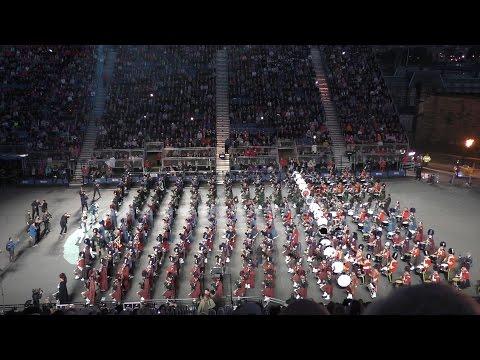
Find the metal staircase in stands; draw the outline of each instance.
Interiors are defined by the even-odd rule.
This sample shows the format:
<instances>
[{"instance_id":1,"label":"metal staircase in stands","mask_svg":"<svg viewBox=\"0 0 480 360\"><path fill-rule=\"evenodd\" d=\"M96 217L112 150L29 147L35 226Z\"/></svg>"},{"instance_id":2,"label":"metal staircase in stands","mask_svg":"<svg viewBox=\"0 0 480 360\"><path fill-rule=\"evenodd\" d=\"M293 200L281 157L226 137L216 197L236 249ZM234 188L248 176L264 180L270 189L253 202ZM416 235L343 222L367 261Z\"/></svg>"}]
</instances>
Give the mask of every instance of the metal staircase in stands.
<instances>
[{"instance_id":1,"label":"metal staircase in stands","mask_svg":"<svg viewBox=\"0 0 480 360\"><path fill-rule=\"evenodd\" d=\"M111 79L115 63L116 53L112 47L107 47L99 44L96 49L97 53L97 59L95 80L96 82L94 104L87 128L80 155L78 159L77 164L73 178L72 185L81 184L82 176L81 166L91 158L96 144L97 132L97 122L103 115L105 110L106 96L106 91L103 80L105 74L107 79Z\"/></svg>"},{"instance_id":2,"label":"metal staircase in stands","mask_svg":"<svg viewBox=\"0 0 480 360\"><path fill-rule=\"evenodd\" d=\"M216 64L216 135L217 139L216 148L216 174L217 184L223 184L225 171L226 172L230 170L229 154L225 154L225 159L220 159L220 155L225 153L225 141L229 138L230 134L229 106L228 101L228 59L227 51L225 48L217 51Z\"/></svg>"},{"instance_id":3,"label":"metal staircase in stands","mask_svg":"<svg viewBox=\"0 0 480 360\"><path fill-rule=\"evenodd\" d=\"M325 71L325 67L323 66L322 57L319 48L316 46L311 46L311 56L316 76L316 84L320 91L321 97L326 119L326 123L332 142L332 150L335 163L337 169L343 169L352 166L346 154L346 147L344 135L337 117L334 104L331 97Z\"/></svg>"}]
</instances>

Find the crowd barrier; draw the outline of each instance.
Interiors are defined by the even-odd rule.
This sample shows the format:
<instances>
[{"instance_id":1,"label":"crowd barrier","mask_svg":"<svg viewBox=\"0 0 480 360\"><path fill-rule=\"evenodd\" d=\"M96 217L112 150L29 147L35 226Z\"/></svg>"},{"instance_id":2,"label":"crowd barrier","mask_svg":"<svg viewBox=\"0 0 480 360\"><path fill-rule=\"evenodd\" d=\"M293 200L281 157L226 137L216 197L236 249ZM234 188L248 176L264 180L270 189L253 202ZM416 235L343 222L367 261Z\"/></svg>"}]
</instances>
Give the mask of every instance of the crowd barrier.
<instances>
[{"instance_id":1,"label":"crowd barrier","mask_svg":"<svg viewBox=\"0 0 480 360\"><path fill-rule=\"evenodd\" d=\"M69 184L68 180L64 179L39 179L28 178L20 180L19 184L22 185L49 186L68 186ZM385 178L406 177L406 171L402 169L397 171L387 171L383 172L379 171L371 171L370 175L376 178ZM200 181L207 181L213 172L183 172L185 181L191 182L193 176L197 175ZM265 171L266 172L248 172L248 176L249 180L255 180L258 174L260 176L262 181L269 181L274 173L270 173ZM112 177L110 178L103 178L97 179L100 184L108 186L118 184L122 177ZM240 181L244 176L245 171L239 170L232 170L230 173L230 177L235 181ZM143 179L143 175L134 175L132 178L133 182L138 184ZM166 173L166 175L170 181L175 181L178 176L174 173ZM85 181L85 185L89 185L93 184L94 180L90 179ZM285 179L285 173L280 172L281 180ZM151 177L157 177L160 173L151 173ZM319 173L323 176L328 174L325 170ZM356 175L359 176L360 172L356 171Z\"/></svg>"},{"instance_id":2,"label":"crowd barrier","mask_svg":"<svg viewBox=\"0 0 480 360\"><path fill-rule=\"evenodd\" d=\"M42 179L26 178L19 180L19 185L23 185L48 186L56 185L59 186L68 186L70 182L66 179Z\"/></svg>"}]
</instances>

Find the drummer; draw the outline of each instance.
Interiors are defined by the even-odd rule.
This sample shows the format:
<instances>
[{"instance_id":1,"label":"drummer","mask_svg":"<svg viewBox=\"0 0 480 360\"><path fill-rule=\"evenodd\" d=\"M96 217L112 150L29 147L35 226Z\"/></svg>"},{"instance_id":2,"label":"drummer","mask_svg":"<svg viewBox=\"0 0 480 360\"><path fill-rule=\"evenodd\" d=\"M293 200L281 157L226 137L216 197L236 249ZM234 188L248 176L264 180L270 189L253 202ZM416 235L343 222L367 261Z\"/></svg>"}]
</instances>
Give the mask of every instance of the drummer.
<instances>
[{"instance_id":1,"label":"drummer","mask_svg":"<svg viewBox=\"0 0 480 360\"><path fill-rule=\"evenodd\" d=\"M363 271L368 278L370 276L370 272L372 269L372 265L371 254L367 254L365 259L362 264Z\"/></svg>"},{"instance_id":2,"label":"drummer","mask_svg":"<svg viewBox=\"0 0 480 360\"><path fill-rule=\"evenodd\" d=\"M360 282L360 281L353 271L349 276L350 276L351 280L350 284L346 287L347 297L347 299L353 299L354 296L356 292L356 290Z\"/></svg>"},{"instance_id":3,"label":"drummer","mask_svg":"<svg viewBox=\"0 0 480 360\"><path fill-rule=\"evenodd\" d=\"M375 255L378 256L380 256L382 260L380 264L381 264L381 267L387 266L387 264L391 261L391 257L392 253L390 247L391 246L390 242L387 241L384 246L383 250L379 253Z\"/></svg>"},{"instance_id":4,"label":"drummer","mask_svg":"<svg viewBox=\"0 0 480 360\"><path fill-rule=\"evenodd\" d=\"M435 253L436 257L436 264L439 265L444 262L447 256L446 243L441 241L440 246Z\"/></svg>"},{"instance_id":5,"label":"drummer","mask_svg":"<svg viewBox=\"0 0 480 360\"><path fill-rule=\"evenodd\" d=\"M382 209L377 216L377 224L380 225L385 225L386 222L387 224L387 220L388 218L386 212Z\"/></svg>"},{"instance_id":6,"label":"drummer","mask_svg":"<svg viewBox=\"0 0 480 360\"><path fill-rule=\"evenodd\" d=\"M437 271L433 271L433 272L430 278L430 282L433 283L439 283L441 282L441 278L439 272Z\"/></svg>"},{"instance_id":7,"label":"drummer","mask_svg":"<svg viewBox=\"0 0 480 360\"><path fill-rule=\"evenodd\" d=\"M382 268L382 272L386 275L390 283L391 281L392 283L392 278L393 276L396 272L398 268L398 260L397 262L398 253L394 252L396 253L393 253L392 257L389 263L386 267Z\"/></svg>"},{"instance_id":8,"label":"drummer","mask_svg":"<svg viewBox=\"0 0 480 360\"><path fill-rule=\"evenodd\" d=\"M376 235L372 233L367 244L367 250L376 253L380 247L380 243L381 241L380 236Z\"/></svg>"},{"instance_id":9,"label":"drummer","mask_svg":"<svg viewBox=\"0 0 480 360\"><path fill-rule=\"evenodd\" d=\"M402 216L402 221L403 223L407 222L407 223L409 222L411 213L410 212L408 208L404 208L403 212L402 210L401 218Z\"/></svg>"},{"instance_id":10,"label":"drummer","mask_svg":"<svg viewBox=\"0 0 480 360\"><path fill-rule=\"evenodd\" d=\"M411 274L410 269L407 265L404 270L404 273L401 280L402 282L402 286L410 286L411 284Z\"/></svg>"},{"instance_id":11,"label":"drummer","mask_svg":"<svg viewBox=\"0 0 480 360\"><path fill-rule=\"evenodd\" d=\"M420 261L420 250L418 244L414 244L414 245L410 252L409 252L405 254L401 257L401 260L407 262L410 266L410 270L414 270L417 265L418 267L418 265Z\"/></svg>"},{"instance_id":12,"label":"drummer","mask_svg":"<svg viewBox=\"0 0 480 360\"><path fill-rule=\"evenodd\" d=\"M447 267L447 280L450 281L456 269L457 261L454 250L451 247L448 251L449 254L446 261ZM444 263L442 265L446 263L444 261Z\"/></svg>"},{"instance_id":13,"label":"drummer","mask_svg":"<svg viewBox=\"0 0 480 360\"><path fill-rule=\"evenodd\" d=\"M325 300L330 300L333 295L333 289L332 280L330 279L328 279L325 283L320 286L320 290L324 292L323 293L322 298Z\"/></svg>"},{"instance_id":14,"label":"drummer","mask_svg":"<svg viewBox=\"0 0 480 360\"><path fill-rule=\"evenodd\" d=\"M462 267L459 275L457 275L458 280L459 278L458 285L461 289L463 289L469 287L470 287L470 275L468 270L466 267Z\"/></svg>"},{"instance_id":15,"label":"drummer","mask_svg":"<svg viewBox=\"0 0 480 360\"><path fill-rule=\"evenodd\" d=\"M370 292L372 299L376 297L378 284L380 273L376 268L372 268L369 275L370 279L370 283L367 286Z\"/></svg>"},{"instance_id":16,"label":"drummer","mask_svg":"<svg viewBox=\"0 0 480 360\"><path fill-rule=\"evenodd\" d=\"M404 244L404 240L401 236L400 234L400 230L399 231L398 228L393 236L392 241L394 249L397 252L402 252L403 250Z\"/></svg>"},{"instance_id":17,"label":"drummer","mask_svg":"<svg viewBox=\"0 0 480 360\"><path fill-rule=\"evenodd\" d=\"M424 258L422 264L418 267L416 273L422 276L422 281L425 282L429 273L430 273L433 264L432 257L428 255L428 253L425 249L424 254Z\"/></svg>"}]
</instances>

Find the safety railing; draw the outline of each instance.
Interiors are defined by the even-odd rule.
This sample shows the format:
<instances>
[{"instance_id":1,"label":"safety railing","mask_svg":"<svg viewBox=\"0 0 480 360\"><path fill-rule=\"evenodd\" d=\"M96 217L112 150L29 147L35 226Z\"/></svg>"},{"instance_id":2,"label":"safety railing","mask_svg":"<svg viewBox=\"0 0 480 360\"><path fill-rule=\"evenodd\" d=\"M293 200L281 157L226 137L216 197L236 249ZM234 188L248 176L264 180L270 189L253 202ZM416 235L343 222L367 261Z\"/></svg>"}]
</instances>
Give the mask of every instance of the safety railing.
<instances>
[{"instance_id":1,"label":"safety railing","mask_svg":"<svg viewBox=\"0 0 480 360\"><path fill-rule=\"evenodd\" d=\"M214 157L205 157L207 158L199 157L188 157L174 157L162 158L162 170L165 171L166 169L183 170L206 170L215 169L215 165L216 165Z\"/></svg>"},{"instance_id":2,"label":"safety railing","mask_svg":"<svg viewBox=\"0 0 480 360\"><path fill-rule=\"evenodd\" d=\"M350 150L355 151L358 155L373 156L386 156L398 154L403 154L409 150L409 143L386 143L382 145L374 144L354 144L350 148Z\"/></svg>"},{"instance_id":3,"label":"safety railing","mask_svg":"<svg viewBox=\"0 0 480 360\"><path fill-rule=\"evenodd\" d=\"M215 157L216 152L216 148L212 147L200 147L178 148L172 148L168 147L163 149L162 156L166 158L171 157L196 157L200 158Z\"/></svg>"}]
</instances>

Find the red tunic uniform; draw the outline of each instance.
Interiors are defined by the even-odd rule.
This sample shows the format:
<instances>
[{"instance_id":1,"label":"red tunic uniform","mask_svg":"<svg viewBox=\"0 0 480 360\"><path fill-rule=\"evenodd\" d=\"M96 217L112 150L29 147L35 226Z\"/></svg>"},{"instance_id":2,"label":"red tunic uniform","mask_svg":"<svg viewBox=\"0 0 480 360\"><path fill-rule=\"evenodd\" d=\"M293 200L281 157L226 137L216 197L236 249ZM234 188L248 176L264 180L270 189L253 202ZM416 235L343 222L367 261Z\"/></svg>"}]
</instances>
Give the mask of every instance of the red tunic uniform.
<instances>
[{"instance_id":1,"label":"red tunic uniform","mask_svg":"<svg viewBox=\"0 0 480 360\"><path fill-rule=\"evenodd\" d=\"M104 292L108 290L108 282L107 267L106 265L102 265L100 269L99 282L99 287L101 292Z\"/></svg>"}]
</instances>

